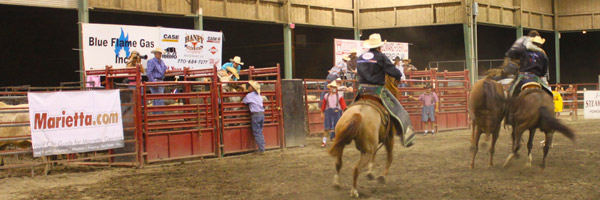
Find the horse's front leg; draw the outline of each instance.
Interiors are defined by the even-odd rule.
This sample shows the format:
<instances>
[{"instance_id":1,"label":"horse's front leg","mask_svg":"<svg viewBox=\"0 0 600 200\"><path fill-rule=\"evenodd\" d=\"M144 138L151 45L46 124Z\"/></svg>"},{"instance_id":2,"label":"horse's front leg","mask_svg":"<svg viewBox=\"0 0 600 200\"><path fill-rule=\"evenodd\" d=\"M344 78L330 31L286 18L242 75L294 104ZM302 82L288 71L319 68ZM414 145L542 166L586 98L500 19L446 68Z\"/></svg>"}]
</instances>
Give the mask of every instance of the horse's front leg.
<instances>
[{"instance_id":1,"label":"horse's front leg","mask_svg":"<svg viewBox=\"0 0 600 200\"><path fill-rule=\"evenodd\" d=\"M385 169L380 177L378 177L378 182L382 184L386 183L385 182L385 175L386 177L389 172L389 169L393 160L393 151L394 141L395 140L391 139L387 141L385 145L387 158Z\"/></svg>"},{"instance_id":2,"label":"horse's front leg","mask_svg":"<svg viewBox=\"0 0 600 200\"><path fill-rule=\"evenodd\" d=\"M376 177L373 176L372 170L373 172L375 157L377 156L372 156L372 158L370 162L368 163L367 168L367 176L368 180L372 180Z\"/></svg>"}]
</instances>

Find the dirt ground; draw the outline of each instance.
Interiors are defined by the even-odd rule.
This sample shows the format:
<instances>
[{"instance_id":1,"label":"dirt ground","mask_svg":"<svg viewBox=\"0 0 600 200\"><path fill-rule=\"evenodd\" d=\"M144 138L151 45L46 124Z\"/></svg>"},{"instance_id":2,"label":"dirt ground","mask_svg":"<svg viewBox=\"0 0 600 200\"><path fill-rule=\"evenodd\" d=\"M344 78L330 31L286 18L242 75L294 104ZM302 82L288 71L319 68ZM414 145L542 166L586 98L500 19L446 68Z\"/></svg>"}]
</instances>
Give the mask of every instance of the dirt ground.
<instances>
[{"instance_id":1,"label":"dirt ground","mask_svg":"<svg viewBox=\"0 0 600 200\"><path fill-rule=\"evenodd\" d=\"M329 199L350 199L351 169L358 160L358 153L353 145L348 145L345 150L341 180L342 186L340 190L334 189L331 184L335 170L334 161L320 145L320 138L309 138L307 147L270 151L263 155L248 154L181 164L151 165L141 169L119 168L97 168L67 167L47 176L29 177L25 176L0 179L0 199ZM495 167L488 167L489 154L486 149L480 148L475 169L469 169L470 155L469 150L470 130L453 131L418 137L416 145L410 148L403 148L396 144L394 162L386 184L379 184L366 178L364 173L360 175L358 189L362 199L600 199L600 120L581 120L567 123L577 132L578 140L576 145L560 134L555 134L554 146L550 151L546 169L542 170L539 166L542 156L541 142L544 134L538 131L534 143L534 166L530 168L525 167L526 147L521 148L521 159L515 160L509 168L504 169L500 167L509 153L511 139L506 130L502 131L496 150ZM377 156L375 173L379 174L383 169L385 153L382 149Z\"/></svg>"}]
</instances>

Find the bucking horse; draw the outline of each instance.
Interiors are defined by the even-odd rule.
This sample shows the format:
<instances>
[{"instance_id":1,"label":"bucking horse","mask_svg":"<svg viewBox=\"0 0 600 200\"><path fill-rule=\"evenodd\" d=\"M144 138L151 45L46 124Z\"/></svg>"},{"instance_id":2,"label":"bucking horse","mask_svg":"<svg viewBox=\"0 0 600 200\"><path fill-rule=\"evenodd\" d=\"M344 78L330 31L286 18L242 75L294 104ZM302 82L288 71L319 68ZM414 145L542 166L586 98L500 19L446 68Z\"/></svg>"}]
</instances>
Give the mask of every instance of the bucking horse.
<instances>
[{"instance_id":1,"label":"bucking horse","mask_svg":"<svg viewBox=\"0 0 600 200\"><path fill-rule=\"evenodd\" d=\"M384 146L387 152L387 162L384 170L382 174L377 180L381 183L385 183L385 177L388 173L393 159L394 133L398 133L396 128L393 124L393 120L384 106L378 98L368 95L361 95L361 97L352 104L342 115L335 129L336 135L334 143L329 151L330 155L336 157L336 173L334 177L334 186L339 189L339 176L342 165L342 156L344 147L354 141L357 149L361 152L360 160L353 169L353 183L351 191L351 197L358 197L357 184L357 179L361 169L368 165L367 178L374 179L372 173L374 158L380 144ZM386 75L386 81L385 88L389 90L394 97L390 98L397 98L399 93L395 79ZM409 134L413 131L405 128L411 126L409 122L401 125L403 128L402 132Z\"/></svg>"}]
</instances>

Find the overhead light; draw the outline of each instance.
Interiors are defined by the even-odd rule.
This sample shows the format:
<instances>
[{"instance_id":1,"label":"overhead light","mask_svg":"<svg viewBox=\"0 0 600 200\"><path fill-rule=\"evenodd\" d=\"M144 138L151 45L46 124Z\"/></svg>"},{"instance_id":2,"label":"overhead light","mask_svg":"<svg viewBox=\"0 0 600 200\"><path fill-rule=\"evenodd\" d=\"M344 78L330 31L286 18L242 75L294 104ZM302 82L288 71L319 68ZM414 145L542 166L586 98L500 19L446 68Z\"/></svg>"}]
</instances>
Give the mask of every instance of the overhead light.
<instances>
[{"instance_id":1,"label":"overhead light","mask_svg":"<svg viewBox=\"0 0 600 200\"><path fill-rule=\"evenodd\" d=\"M586 34L588 32L584 30L584 31L581 32L584 34Z\"/></svg>"}]
</instances>

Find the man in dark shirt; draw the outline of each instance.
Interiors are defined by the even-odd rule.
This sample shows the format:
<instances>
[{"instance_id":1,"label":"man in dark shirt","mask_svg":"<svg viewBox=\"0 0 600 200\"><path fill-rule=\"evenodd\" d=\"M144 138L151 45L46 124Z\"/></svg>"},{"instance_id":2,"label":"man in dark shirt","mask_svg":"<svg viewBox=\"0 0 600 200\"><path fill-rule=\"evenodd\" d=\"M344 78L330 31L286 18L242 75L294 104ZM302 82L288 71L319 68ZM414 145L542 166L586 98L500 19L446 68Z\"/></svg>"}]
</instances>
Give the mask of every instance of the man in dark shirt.
<instances>
[{"instance_id":1,"label":"man in dark shirt","mask_svg":"<svg viewBox=\"0 0 600 200\"><path fill-rule=\"evenodd\" d=\"M386 42L381 40L380 34L376 33L370 35L369 40L365 41L363 45L371 49L359 56L357 62L357 70L359 78L359 90L358 99L362 95L374 94L380 98L392 117L391 118L395 125L402 142L405 147L410 147L413 143L412 141L414 137L410 120L408 114L393 95L383 87L385 84L385 76L386 74L394 78L398 81L401 80L402 74L395 66L388 57L381 53L381 47Z\"/></svg>"},{"instance_id":2,"label":"man in dark shirt","mask_svg":"<svg viewBox=\"0 0 600 200\"><path fill-rule=\"evenodd\" d=\"M537 31L532 31L525 37L519 38L507 52L506 56L512 59L518 59L520 64L519 71L519 75L516 81L514 81L509 90L513 96L518 95L522 85L528 82L538 82L551 96L552 92L547 85L545 77L547 75L549 62L546 54L541 46L545 41L539 34Z\"/></svg>"}]
</instances>

